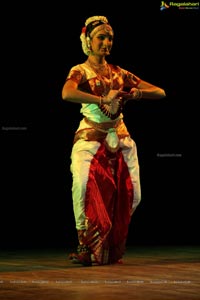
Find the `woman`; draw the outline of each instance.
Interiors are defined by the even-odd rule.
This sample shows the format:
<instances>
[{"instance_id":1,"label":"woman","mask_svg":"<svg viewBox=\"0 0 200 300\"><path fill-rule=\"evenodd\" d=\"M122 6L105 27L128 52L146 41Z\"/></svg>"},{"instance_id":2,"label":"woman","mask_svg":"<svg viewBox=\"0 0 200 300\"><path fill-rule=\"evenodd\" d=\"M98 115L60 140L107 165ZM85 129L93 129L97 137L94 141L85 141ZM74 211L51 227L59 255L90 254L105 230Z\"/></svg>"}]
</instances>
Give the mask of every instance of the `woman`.
<instances>
[{"instance_id":1,"label":"woman","mask_svg":"<svg viewBox=\"0 0 200 300\"><path fill-rule=\"evenodd\" d=\"M81 33L82 49L88 58L85 62L72 67L63 86L62 95L63 100L81 104L81 113L83 117L75 134L71 157L71 171L73 176L72 193L74 214L79 244L76 253L70 256L73 262L87 266L92 264L92 258L100 265L120 262L124 254L128 230L132 215L141 200L141 194L139 168L136 145L129 133L124 123L122 110L126 101L138 100L142 98L149 99L159 99L165 97L164 90L141 79L132 73L116 65L109 64L105 59L110 53L113 44L114 34L112 27L105 16L94 16L87 19Z\"/></svg>"}]
</instances>

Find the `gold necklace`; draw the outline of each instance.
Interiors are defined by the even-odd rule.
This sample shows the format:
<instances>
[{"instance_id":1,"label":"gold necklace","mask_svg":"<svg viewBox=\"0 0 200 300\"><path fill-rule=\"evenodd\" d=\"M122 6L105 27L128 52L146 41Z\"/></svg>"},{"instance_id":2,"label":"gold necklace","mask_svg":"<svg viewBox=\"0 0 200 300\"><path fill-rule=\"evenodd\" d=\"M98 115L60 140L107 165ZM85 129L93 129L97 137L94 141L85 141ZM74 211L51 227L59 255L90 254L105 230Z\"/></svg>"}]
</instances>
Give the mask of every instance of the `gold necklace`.
<instances>
[{"instance_id":1,"label":"gold necklace","mask_svg":"<svg viewBox=\"0 0 200 300\"><path fill-rule=\"evenodd\" d=\"M97 64L93 62L88 59L87 61L92 69L95 69L95 73L97 71L104 71L105 69L108 65L106 61L102 64Z\"/></svg>"}]
</instances>

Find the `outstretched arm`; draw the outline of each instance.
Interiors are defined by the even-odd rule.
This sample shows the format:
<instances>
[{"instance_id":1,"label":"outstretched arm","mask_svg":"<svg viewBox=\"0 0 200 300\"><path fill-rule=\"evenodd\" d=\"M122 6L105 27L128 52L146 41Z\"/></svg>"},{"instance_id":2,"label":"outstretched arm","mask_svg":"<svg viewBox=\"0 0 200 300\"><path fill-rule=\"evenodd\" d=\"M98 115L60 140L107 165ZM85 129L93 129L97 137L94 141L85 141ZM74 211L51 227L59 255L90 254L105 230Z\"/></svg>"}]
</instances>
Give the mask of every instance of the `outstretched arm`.
<instances>
[{"instance_id":1,"label":"outstretched arm","mask_svg":"<svg viewBox=\"0 0 200 300\"><path fill-rule=\"evenodd\" d=\"M161 88L157 86L143 80L141 80L137 87L142 93L142 98L149 99L158 99L166 97L166 93L165 93L164 89ZM134 87L132 90L134 94Z\"/></svg>"}]
</instances>

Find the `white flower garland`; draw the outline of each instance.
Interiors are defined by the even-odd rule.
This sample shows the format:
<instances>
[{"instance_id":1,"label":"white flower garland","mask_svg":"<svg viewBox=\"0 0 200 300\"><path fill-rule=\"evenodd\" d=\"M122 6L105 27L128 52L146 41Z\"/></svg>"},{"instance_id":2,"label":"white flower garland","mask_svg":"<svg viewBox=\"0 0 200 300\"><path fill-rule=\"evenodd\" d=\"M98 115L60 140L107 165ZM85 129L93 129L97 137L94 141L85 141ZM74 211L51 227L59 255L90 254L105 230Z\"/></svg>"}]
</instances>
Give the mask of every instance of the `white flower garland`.
<instances>
[{"instance_id":1,"label":"white flower garland","mask_svg":"<svg viewBox=\"0 0 200 300\"><path fill-rule=\"evenodd\" d=\"M104 16L92 16L94 17L90 17L86 20L85 25L86 26L90 23L96 21L102 21L104 23L108 23L108 21L106 17Z\"/></svg>"}]
</instances>

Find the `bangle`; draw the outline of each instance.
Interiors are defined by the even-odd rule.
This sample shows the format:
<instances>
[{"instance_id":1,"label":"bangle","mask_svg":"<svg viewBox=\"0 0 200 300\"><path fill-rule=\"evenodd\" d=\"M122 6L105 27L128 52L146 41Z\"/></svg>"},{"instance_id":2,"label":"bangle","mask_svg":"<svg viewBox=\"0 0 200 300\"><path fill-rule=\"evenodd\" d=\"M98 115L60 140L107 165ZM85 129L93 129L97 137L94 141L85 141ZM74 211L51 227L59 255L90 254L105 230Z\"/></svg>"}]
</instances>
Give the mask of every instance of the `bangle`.
<instances>
[{"instance_id":1,"label":"bangle","mask_svg":"<svg viewBox=\"0 0 200 300\"><path fill-rule=\"evenodd\" d=\"M104 97L100 96L99 105L101 106L103 103L103 98Z\"/></svg>"},{"instance_id":2,"label":"bangle","mask_svg":"<svg viewBox=\"0 0 200 300\"><path fill-rule=\"evenodd\" d=\"M142 98L142 91L139 89L135 89L134 93L133 93L135 101L136 100L138 100Z\"/></svg>"},{"instance_id":3,"label":"bangle","mask_svg":"<svg viewBox=\"0 0 200 300\"><path fill-rule=\"evenodd\" d=\"M138 96L138 100L142 98L142 90L139 89L138 92L139 92Z\"/></svg>"}]
</instances>

